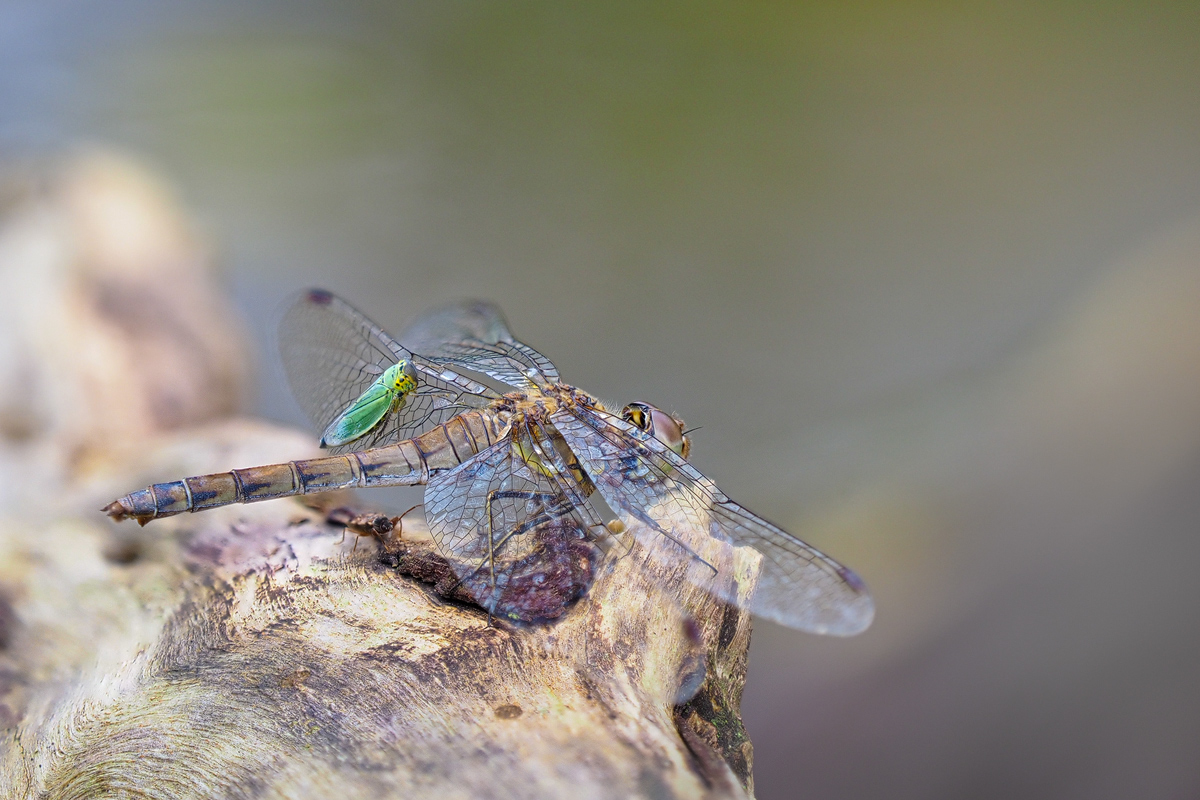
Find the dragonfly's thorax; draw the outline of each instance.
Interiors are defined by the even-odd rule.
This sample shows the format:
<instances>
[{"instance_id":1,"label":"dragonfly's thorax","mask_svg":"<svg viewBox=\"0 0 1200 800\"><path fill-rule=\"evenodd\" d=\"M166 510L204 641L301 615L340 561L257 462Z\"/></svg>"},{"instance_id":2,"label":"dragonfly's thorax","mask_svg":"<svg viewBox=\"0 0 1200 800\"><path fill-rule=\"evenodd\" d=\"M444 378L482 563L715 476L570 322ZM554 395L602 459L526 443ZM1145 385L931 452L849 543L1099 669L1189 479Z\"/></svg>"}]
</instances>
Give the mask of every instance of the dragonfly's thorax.
<instances>
[{"instance_id":1,"label":"dragonfly's thorax","mask_svg":"<svg viewBox=\"0 0 1200 800\"><path fill-rule=\"evenodd\" d=\"M507 393L493 402L491 410L498 415L524 418L539 423L548 422L550 416L561 408L570 409L580 406L596 408L601 406L597 399L577 388L561 383L553 383L540 390Z\"/></svg>"}]
</instances>

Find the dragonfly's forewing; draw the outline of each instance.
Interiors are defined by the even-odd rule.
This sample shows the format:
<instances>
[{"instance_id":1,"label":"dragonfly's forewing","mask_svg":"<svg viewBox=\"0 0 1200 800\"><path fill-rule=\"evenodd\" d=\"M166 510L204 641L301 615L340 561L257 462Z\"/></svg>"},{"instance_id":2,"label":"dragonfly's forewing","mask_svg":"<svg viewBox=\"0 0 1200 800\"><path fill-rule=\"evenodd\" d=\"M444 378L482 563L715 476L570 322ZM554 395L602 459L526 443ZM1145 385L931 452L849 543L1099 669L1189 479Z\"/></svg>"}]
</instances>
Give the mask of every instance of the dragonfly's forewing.
<instances>
[{"instance_id":1,"label":"dragonfly's forewing","mask_svg":"<svg viewBox=\"0 0 1200 800\"><path fill-rule=\"evenodd\" d=\"M532 454L536 449L526 428L522 428L451 470L433 474L426 490L424 506L430 532L471 599L492 613L516 621L529 622L560 617L568 604L586 591L601 553L587 536L587 504L569 499L549 473L524 458L519 451Z\"/></svg>"},{"instance_id":2,"label":"dragonfly's forewing","mask_svg":"<svg viewBox=\"0 0 1200 800\"><path fill-rule=\"evenodd\" d=\"M731 501L709 480L661 442L618 417L598 410L581 408L574 412L559 410L551 418L601 495L654 555L695 560L687 544L703 533L735 545L750 545L763 555L762 568L749 610L791 628L836 635L852 635L865 629L873 619L874 604L862 581L853 572L774 525ZM700 562L688 567L687 576L728 602L742 602L731 590L732 583Z\"/></svg>"},{"instance_id":3,"label":"dragonfly's forewing","mask_svg":"<svg viewBox=\"0 0 1200 800\"><path fill-rule=\"evenodd\" d=\"M418 372L418 387L400 411L391 413L367 435L332 450L336 452L365 449L416 436L468 408L484 406L496 394L483 385L412 354L353 306L324 290L312 289L298 295L279 323L279 346L288 379L295 397L315 427L322 432L361 396L386 369L404 358L413 362Z\"/></svg>"},{"instance_id":4,"label":"dragonfly's forewing","mask_svg":"<svg viewBox=\"0 0 1200 800\"><path fill-rule=\"evenodd\" d=\"M411 350L443 363L447 363L487 375L514 388L526 389L559 381L558 371L550 360L531 347L515 339L499 309L494 304L484 301L463 301L422 314L401 333L400 341Z\"/></svg>"}]
</instances>

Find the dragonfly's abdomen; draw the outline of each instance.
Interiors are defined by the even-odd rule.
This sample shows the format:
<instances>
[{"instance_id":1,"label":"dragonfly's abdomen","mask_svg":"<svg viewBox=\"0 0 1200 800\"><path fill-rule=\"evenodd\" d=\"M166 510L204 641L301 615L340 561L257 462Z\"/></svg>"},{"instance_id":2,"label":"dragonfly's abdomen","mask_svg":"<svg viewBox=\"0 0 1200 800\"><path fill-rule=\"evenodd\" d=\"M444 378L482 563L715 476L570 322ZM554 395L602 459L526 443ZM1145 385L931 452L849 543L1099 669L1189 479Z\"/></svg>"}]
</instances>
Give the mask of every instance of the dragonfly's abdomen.
<instances>
[{"instance_id":1,"label":"dragonfly's abdomen","mask_svg":"<svg viewBox=\"0 0 1200 800\"><path fill-rule=\"evenodd\" d=\"M133 517L143 525L151 519L223 506L340 489L426 484L432 471L452 468L499 439L508 428L507 421L491 413L474 411L462 414L413 439L356 453L240 469L153 485L120 498L103 510L117 521Z\"/></svg>"}]
</instances>

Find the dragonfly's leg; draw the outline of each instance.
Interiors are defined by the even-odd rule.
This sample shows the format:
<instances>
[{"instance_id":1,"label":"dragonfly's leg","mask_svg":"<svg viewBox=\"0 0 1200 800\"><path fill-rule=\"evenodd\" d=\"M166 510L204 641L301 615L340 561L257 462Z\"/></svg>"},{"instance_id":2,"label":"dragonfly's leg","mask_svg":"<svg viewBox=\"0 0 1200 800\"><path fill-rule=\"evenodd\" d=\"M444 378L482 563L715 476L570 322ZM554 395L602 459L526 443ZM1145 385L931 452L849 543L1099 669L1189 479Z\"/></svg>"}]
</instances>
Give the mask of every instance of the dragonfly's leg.
<instances>
[{"instance_id":1,"label":"dragonfly's leg","mask_svg":"<svg viewBox=\"0 0 1200 800\"><path fill-rule=\"evenodd\" d=\"M561 503L551 502L562 498L560 494L548 492L524 491L509 490L511 491L493 491L489 497L489 502L492 498L503 499L516 499L537 500L542 503L542 509L534 516L529 518L506 534L495 548L498 553L501 545L513 536L524 533L548 521L565 515L570 512L570 507Z\"/></svg>"},{"instance_id":2,"label":"dragonfly's leg","mask_svg":"<svg viewBox=\"0 0 1200 800\"><path fill-rule=\"evenodd\" d=\"M496 493L492 492L488 497L485 504L485 511L487 522L487 560L491 581L491 587L493 594L495 590L494 538L493 527L493 521L491 507L493 499Z\"/></svg>"},{"instance_id":3,"label":"dragonfly's leg","mask_svg":"<svg viewBox=\"0 0 1200 800\"><path fill-rule=\"evenodd\" d=\"M551 509L547 509L535 517L528 519L520 525L514 528L504 535L495 545L495 552L499 553L508 540L514 537L525 533L532 529L561 516L566 512L558 513Z\"/></svg>"},{"instance_id":4,"label":"dragonfly's leg","mask_svg":"<svg viewBox=\"0 0 1200 800\"><path fill-rule=\"evenodd\" d=\"M488 523L487 535L488 539L488 551L487 558L493 591L495 587L495 556L501 546L517 533L522 533L533 527L528 520L517 528L505 534L498 546L493 529L493 520L491 509L493 501L499 499L513 499L538 500L544 504L549 500L553 500L558 496L554 493L531 491L505 490L497 490L489 493L485 505L485 512Z\"/></svg>"},{"instance_id":5,"label":"dragonfly's leg","mask_svg":"<svg viewBox=\"0 0 1200 800\"><path fill-rule=\"evenodd\" d=\"M511 537L524 533L561 515L548 512L544 512L540 515L531 518L505 535L495 546L495 552L498 553ZM461 577L455 586L462 584L481 572L489 563L489 556L484 556L477 567L469 573Z\"/></svg>"},{"instance_id":6,"label":"dragonfly's leg","mask_svg":"<svg viewBox=\"0 0 1200 800\"><path fill-rule=\"evenodd\" d=\"M469 573L461 577L456 585L460 585L481 572L485 566L489 568L493 592L496 586L495 557L507 542L514 537L525 533L551 520L562 516L570 510L566 507L560 508L545 505L547 501L553 501L559 497L558 493L528 491L504 490L490 492L485 505L488 522L488 551L480 560L479 565ZM543 510L507 532L498 541L492 527L491 502L498 499L513 499L538 500L543 502Z\"/></svg>"}]
</instances>

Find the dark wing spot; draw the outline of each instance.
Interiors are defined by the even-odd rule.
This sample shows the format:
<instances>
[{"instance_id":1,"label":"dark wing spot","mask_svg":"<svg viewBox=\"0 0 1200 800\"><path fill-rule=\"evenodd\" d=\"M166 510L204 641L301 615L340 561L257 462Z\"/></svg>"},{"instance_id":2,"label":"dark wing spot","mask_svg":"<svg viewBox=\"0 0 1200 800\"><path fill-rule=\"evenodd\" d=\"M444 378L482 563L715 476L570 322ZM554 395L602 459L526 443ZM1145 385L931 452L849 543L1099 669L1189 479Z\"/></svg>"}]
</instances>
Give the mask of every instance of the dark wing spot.
<instances>
[{"instance_id":1,"label":"dark wing spot","mask_svg":"<svg viewBox=\"0 0 1200 800\"><path fill-rule=\"evenodd\" d=\"M311 289L307 294L307 298L309 302L319 305L327 305L331 303L333 299L333 295L329 291L321 289Z\"/></svg>"},{"instance_id":2,"label":"dark wing spot","mask_svg":"<svg viewBox=\"0 0 1200 800\"><path fill-rule=\"evenodd\" d=\"M849 586L856 591L861 593L866 591L866 585L857 574L848 568L840 565L837 571L839 575L845 582Z\"/></svg>"}]
</instances>

